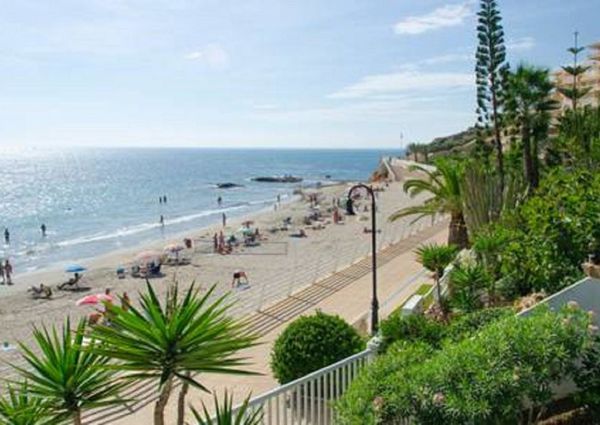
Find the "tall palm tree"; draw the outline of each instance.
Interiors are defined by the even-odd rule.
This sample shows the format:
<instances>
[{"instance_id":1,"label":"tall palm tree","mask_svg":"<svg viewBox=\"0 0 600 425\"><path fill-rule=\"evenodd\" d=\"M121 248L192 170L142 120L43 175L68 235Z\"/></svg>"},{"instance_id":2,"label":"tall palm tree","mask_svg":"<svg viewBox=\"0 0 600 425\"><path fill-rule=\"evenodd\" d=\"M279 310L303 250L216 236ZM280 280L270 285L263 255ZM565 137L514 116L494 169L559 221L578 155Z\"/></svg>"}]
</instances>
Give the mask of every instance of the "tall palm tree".
<instances>
[{"instance_id":1,"label":"tall palm tree","mask_svg":"<svg viewBox=\"0 0 600 425\"><path fill-rule=\"evenodd\" d=\"M60 333L53 327L50 332L46 327L33 329L33 336L37 346L35 351L23 343L19 343L25 361L30 368L13 366L28 383L28 391L30 395L45 400L54 420L59 421L72 420L75 425L82 424L82 412L89 409L122 403L118 392L123 388L124 383L115 379L113 372L107 369L110 359L94 351L95 342L91 341L84 347L84 337L86 329L86 321L81 319L75 329L71 329L70 320L67 319Z\"/></svg>"},{"instance_id":2,"label":"tall palm tree","mask_svg":"<svg viewBox=\"0 0 600 425\"><path fill-rule=\"evenodd\" d=\"M249 398L248 396L236 412L233 408L233 396L225 392L224 397L222 402L219 401L217 395L214 395L214 415L211 414L204 403L202 405L202 411L198 411L192 407L192 409L197 425L258 425L262 424L264 415L262 409L251 410L249 404Z\"/></svg>"},{"instance_id":3,"label":"tall palm tree","mask_svg":"<svg viewBox=\"0 0 600 425\"><path fill-rule=\"evenodd\" d=\"M9 385L6 389L5 393L0 399L0 425L57 425L65 422L57 420L51 418L51 412L50 407L46 401L29 393L29 387L25 381L16 386Z\"/></svg>"},{"instance_id":4,"label":"tall palm tree","mask_svg":"<svg viewBox=\"0 0 600 425\"><path fill-rule=\"evenodd\" d=\"M215 286L202 296L193 284L180 299L176 285L167 293L164 305L160 302L151 285L147 282L147 291L142 295L139 309L133 306L126 310L113 305L107 305L112 317L110 326L97 326L92 334L103 344L97 349L101 354L119 361L119 369L127 371L129 379L137 379L158 381L160 393L154 409L154 425L164 425L164 411L171 394L174 383L179 381L209 392L192 374L205 372L237 374L251 374L240 366L246 365L245 359L236 355L240 350L256 345L256 337L248 333L245 323L227 316L229 305L224 303L225 296L210 302ZM184 422L181 414L178 419L179 425Z\"/></svg>"},{"instance_id":5,"label":"tall palm tree","mask_svg":"<svg viewBox=\"0 0 600 425\"><path fill-rule=\"evenodd\" d=\"M416 249L417 260L421 265L434 274L434 278L437 296L437 302L443 312L442 303L442 297L440 285L440 280L442 277L447 266L456 258L457 252L456 246L452 245L427 244Z\"/></svg>"},{"instance_id":6,"label":"tall palm tree","mask_svg":"<svg viewBox=\"0 0 600 425\"><path fill-rule=\"evenodd\" d=\"M426 216L437 214L449 214L451 219L449 226L448 244L455 245L462 249L468 247L468 235L463 206L463 197L461 186L464 170L463 164L459 162L442 158L435 161L436 169L432 171L427 167L416 165L411 167L411 171L419 171L424 174L423 178L410 179L405 182L403 188L412 197L422 193L429 193L433 195L425 201L422 205L406 207L392 214L389 219L393 221L406 216L417 215L416 221Z\"/></svg>"},{"instance_id":7,"label":"tall palm tree","mask_svg":"<svg viewBox=\"0 0 600 425\"><path fill-rule=\"evenodd\" d=\"M530 188L535 189L539 184L539 145L547 139L551 117L550 112L557 106L555 101L549 98L554 87L550 79L548 70L521 64L515 71L508 74L507 81L507 97L506 108L510 120L519 134L522 143L524 174Z\"/></svg>"}]
</instances>

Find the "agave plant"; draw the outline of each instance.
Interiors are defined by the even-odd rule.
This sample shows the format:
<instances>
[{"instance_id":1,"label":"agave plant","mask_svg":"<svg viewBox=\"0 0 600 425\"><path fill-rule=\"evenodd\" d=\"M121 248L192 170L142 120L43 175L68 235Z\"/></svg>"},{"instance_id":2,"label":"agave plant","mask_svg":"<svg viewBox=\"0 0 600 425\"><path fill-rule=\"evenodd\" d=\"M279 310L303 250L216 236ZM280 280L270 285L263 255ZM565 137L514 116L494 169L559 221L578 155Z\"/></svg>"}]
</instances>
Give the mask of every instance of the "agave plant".
<instances>
[{"instance_id":1,"label":"agave plant","mask_svg":"<svg viewBox=\"0 0 600 425\"><path fill-rule=\"evenodd\" d=\"M249 403L250 396L247 397L239 408L234 410L233 405L233 395L228 395L226 390L222 402L220 402L216 394L214 396L214 414L210 413L206 405L202 402L202 411L200 412L193 408L192 411L197 425L257 425L261 424L264 416L263 412L261 408L254 410L251 409Z\"/></svg>"},{"instance_id":2,"label":"agave plant","mask_svg":"<svg viewBox=\"0 0 600 425\"><path fill-rule=\"evenodd\" d=\"M212 302L210 298L214 290L214 286L202 296L193 284L180 300L176 284L168 291L164 305L160 302L153 288L148 281L146 293L141 294L141 307L130 306L128 310L112 305L106 305L112 317L110 326L97 326L92 334L102 343L98 350L101 354L119 361L119 369L126 371L129 379L157 381L160 392L154 411L154 424L164 425L164 411L176 381L209 392L192 374L206 372L236 374L248 374L252 373L241 367L246 365L245 358L237 356L238 351L256 345L256 337L248 332L245 323L227 316L229 305L225 303L225 295ZM177 424L183 424L183 416L180 412ZM180 404L184 402L185 391L180 399Z\"/></svg>"},{"instance_id":3,"label":"agave plant","mask_svg":"<svg viewBox=\"0 0 600 425\"><path fill-rule=\"evenodd\" d=\"M29 388L26 382L22 382L16 386L10 385L6 388L6 392L0 399L0 425L57 425L62 422L51 418L50 407L46 401L29 393Z\"/></svg>"},{"instance_id":4,"label":"agave plant","mask_svg":"<svg viewBox=\"0 0 600 425\"><path fill-rule=\"evenodd\" d=\"M13 366L27 382L29 396L44 400L53 420L58 422L72 420L75 425L80 425L82 420L82 412L88 409L123 403L119 396L119 392L126 383L116 380L112 371L107 369L110 360L94 350L95 343L91 341L84 347L84 338L86 327L86 320L81 320L75 330L71 329L70 320L67 319L60 333L54 326L50 331L45 327L33 329L33 336L37 346L35 351L23 343L19 343L25 361L29 367Z\"/></svg>"}]
</instances>

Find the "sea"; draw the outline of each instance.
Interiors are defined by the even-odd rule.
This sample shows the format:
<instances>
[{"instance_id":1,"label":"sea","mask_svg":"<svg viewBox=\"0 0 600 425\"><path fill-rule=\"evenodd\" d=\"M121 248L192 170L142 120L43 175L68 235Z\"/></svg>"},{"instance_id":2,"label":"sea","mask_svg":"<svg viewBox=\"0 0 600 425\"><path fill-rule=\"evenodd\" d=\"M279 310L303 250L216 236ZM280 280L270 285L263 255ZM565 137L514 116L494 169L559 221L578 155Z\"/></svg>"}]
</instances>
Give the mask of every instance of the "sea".
<instances>
[{"instance_id":1,"label":"sea","mask_svg":"<svg viewBox=\"0 0 600 425\"><path fill-rule=\"evenodd\" d=\"M164 148L63 148L59 149L21 148L1 148L0 154L0 256L11 260L17 274L49 267L62 267L123 248L127 248L162 239L220 222L223 213L232 218L273 207L278 195L284 203L292 199L294 189L301 185L307 187L342 181L363 181L369 178L382 156L402 154L401 150L307 150ZM261 183L252 181L252 177L291 175L303 178L302 183ZM236 183L242 187L219 190L217 183ZM5 244L2 233L5 228L10 232L10 242ZM41 224L46 226L46 237L42 237ZM164 195L167 203L158 202ZM218 196L222 198L222 205L217 204ZM158 221L164 216L164 227Z\"/></svg>"}]
</instances>

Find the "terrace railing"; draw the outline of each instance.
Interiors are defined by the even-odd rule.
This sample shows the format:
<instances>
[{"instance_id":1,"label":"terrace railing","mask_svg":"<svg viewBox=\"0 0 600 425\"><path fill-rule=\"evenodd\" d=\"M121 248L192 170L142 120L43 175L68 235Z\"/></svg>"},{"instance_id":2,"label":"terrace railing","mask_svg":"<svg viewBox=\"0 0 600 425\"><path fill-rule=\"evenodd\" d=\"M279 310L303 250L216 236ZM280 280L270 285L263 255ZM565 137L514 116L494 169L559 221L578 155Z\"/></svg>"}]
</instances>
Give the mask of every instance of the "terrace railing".
<instances>
[{"instance_id":1,"label":"terrace railing","mask_svg":"<svg viewBox=\"0 0 600 425\"><path fill-rule=\"evenodd\" d=\"M249 403L249 413L262 409L263 415L263 425L325 425L335 424L335 414L332 403L339 399L346 391L351 383L365 366L371 362L375 355L372 350L368 349L359 353L272 390L264 394L251 399Z\"/></svg>"}]
</instances>

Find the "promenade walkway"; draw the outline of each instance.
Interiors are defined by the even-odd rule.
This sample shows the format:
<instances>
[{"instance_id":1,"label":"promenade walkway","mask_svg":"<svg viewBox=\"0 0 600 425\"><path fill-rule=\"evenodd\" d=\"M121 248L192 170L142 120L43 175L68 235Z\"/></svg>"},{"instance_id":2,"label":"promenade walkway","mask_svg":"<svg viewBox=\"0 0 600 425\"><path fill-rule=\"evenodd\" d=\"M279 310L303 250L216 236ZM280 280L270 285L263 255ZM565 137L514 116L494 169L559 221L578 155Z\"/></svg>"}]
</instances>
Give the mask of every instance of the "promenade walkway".
<instances>
[{"instance_id":1,"label":"promenade walkway","mask_svg":"<svg viewBox=\"0 0 600 425\"><path fill-rule=\"evenodd\" d=\"M261 335L261 344L248 350L244 354L251 365L249 369L264 374L255 376L205 375L201 380L204 385L221 394L225 388L234 392L236 400L240 401L250 393L256 395L278 386L270 373L269 358L272 345L289 321L303 314L309 314L317 310L332 314L337 314L350 322L354 322L369 311L371 298L371 258L367 257L353 264L341 271L316 282L265 308L249 317L251 329ZM445 242L447 222L443 221L382 250L378 255L378 288L382 315L388 314L396 304L409 297L424 280L422 268L414 259L413 250L423 242ZM125 397L139 400L118 408L102 409L88 413L84 419L84 423L104 425L131 425L152 423L153 402L156 396L156 386L140 383L128 391ZM167 408L167 423L174 423L176 415L177 390L175 391ZM189 404L200 406L200 399L212 401L207 395L194 390L189 393L187 400ZM394 299L397 303L385 305L387 299Z\"/></svg>"}]
</instances>

